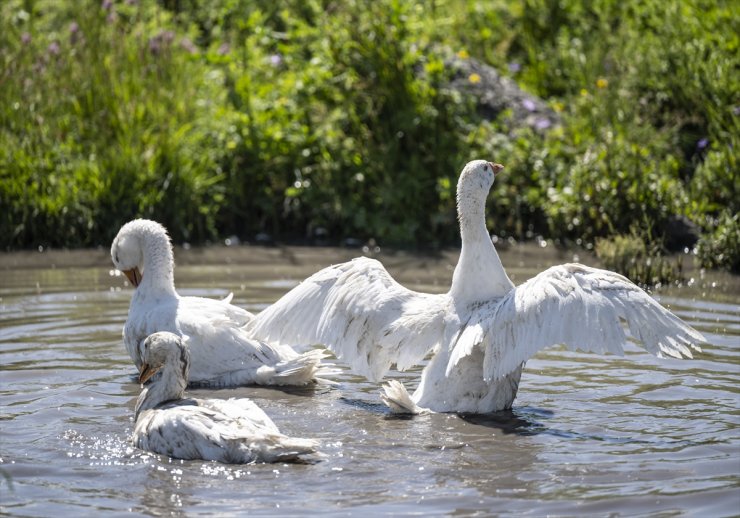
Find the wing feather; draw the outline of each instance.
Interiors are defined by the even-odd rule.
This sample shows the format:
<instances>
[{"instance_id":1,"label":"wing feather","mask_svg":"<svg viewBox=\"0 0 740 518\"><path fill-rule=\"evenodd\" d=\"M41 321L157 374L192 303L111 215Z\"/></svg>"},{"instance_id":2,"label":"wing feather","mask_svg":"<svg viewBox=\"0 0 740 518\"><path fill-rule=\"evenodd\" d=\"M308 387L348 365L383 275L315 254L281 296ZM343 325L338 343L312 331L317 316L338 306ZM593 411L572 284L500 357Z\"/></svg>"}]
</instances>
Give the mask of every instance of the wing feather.
<instances>
[{"instance_id":1,"label":"wing feather","mask_svg":"<svg viewBox=\"0 0 740 518\"><path fill-rule=\"evenodd\" d=\"M249 328L254 336L264 340L285 343L318 343L326 346L351 366L354 371L375 381L381 378L394 363L402 371L420 362L430 350L440 343L446 324L449 302L449 296L418 293L407 289L396 282L379 262L373 259L362 257L320 270L255 317Z\"/></svg>"},{"instance_id":2,"label":"wing feather","mask_svg":"<svg viewBox=\"0 0 740 518\"><path fill-rule=\"evenodd\" d=\"M179 300L179 311L184 312L190 315L197 315L203 319L212 321L216 324L240 327L245 325L253 319L253 315L249 312L241 308L230 303L234 294L229 294L224 300L218 300L194 296L182 297Z\"/></svg>"},{"instance_id":3,"label":"wing feather","mask_svg":"<svg viewBox=\"0 0 740 518\"><path fill-rule=\"evenodd\" d=\"M550 268L516 288L502 298L490 301L476 309L455 345L447 367L448 374L461 358L468 355L477 346L485 350L483 373L487 380L497 381L515 369L541 349L561 343L572 350L623 355L626 340L625 323L631 337L642 344L647 351L657 356L692 357L692 350L701 351L697 343L705 341L702 335L662 306L645 292L623 276L612 272L575 264L566 264Z\"/></svg>"}]
</instances>

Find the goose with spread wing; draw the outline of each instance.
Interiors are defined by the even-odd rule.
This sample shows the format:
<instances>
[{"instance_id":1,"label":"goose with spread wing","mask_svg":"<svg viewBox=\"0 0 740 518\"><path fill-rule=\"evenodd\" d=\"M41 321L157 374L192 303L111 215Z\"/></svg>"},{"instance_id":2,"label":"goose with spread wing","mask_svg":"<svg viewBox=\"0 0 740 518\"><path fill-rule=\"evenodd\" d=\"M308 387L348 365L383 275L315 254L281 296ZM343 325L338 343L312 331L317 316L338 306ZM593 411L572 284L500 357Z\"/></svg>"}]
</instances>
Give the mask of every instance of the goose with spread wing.
<instances>
[{"instance_id":1,"label":"goose with spread wing","mask_svg":"<svg viewBox=\"0 0 740 518\"><path fill-rule=\"evenodd\" d=\"M174 263L172 246L165 228L154 220L137 219L123 225L112 244L111 255L114 265L125 274L135 288L123 332L125 347L138 369L143 364L137 345L150 334L161 331L177 333L186 341L191 353L190 383L198 386L221 387L252 384L265 385L303 385L313 382L317 376L332 371L322 368L321 361L327 353L316 349L300 354L287 345L274 345L252 338L244 326L254 317L251 313L230 304L230 297L221 300L179 295L174 287Z\"/></svg>"},{"instance_id":2,"label":"goose with spread wing","mask_svg":"<svg viewBox=\"0 0 740 518\"><path fill-rule=\"evenodd\" d=\"M517 287L509 280L485 226L485 205L489 190L503 166L478 159L465 165L457 184L457 201L462 247L449 292L440 295L412 292L395 281L379 261L363 257L327 268L315 273L257 316L248 326L256 337L279 341L292 340L326 345L358 373L373 381L380 380L394 363L400 371L409 368L433 353L422 373L417 390L410 396L400 382L392 381L384 387L383 401L395 412L418 413L422 411L484 413L510 408L516 395L524 362L541 349L558 344L587 352L622 354L626 336L621 322L626 322L631 337L656 356L690 357L704 337L665 308L629 280L617 273L576 264L556 265Z\"/></svg>"},{"instance_id":3,"label":"goose with spread wing","mask_svg":"<svg viewBox=\"0 0 740 518\"><path fill-rule=\"evenodd\" d=\"M135 447L179 459L192 460L213 460L226 463L281 462L298 460L300 456L316 452L316 442L310 439L294 438L282 434L272 420L253 402L246 398L222 400L183 398L187 382L190 359L188 348L179 336L168 332L159 332L144 338L137 348L142 361L139 381L144 384L158 371L161 375L153 378L140 394L136 406L136 422L132 440Z\"/></svg>"}]
</instances>

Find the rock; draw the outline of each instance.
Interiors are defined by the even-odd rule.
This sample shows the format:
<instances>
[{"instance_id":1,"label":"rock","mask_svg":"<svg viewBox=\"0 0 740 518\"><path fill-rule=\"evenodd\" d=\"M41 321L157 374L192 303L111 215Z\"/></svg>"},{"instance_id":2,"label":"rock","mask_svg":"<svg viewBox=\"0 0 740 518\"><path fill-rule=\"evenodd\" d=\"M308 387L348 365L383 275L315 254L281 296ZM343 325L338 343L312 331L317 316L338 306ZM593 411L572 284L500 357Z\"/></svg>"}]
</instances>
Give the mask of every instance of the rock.
<instances>
[{"instance_id":1,"label":"rock","mask_svg":"<svg viewBox=\"0 0 740 518\"><path fill-rule=\"evenodd\" d=\"M453 78L449 85L450 88L471 96L476 100L478 112L485 120L495 120L504 110L511 110L511 117L510 121L513 128L527 126L540 133L545 133L550 129L560 124L560 117L541 99L520 89L518 85L511 79L503 76L494 68L473 59L454 56L446 60L445 65L453 71Z\"/></svg>"},{"instance_id":2,"label":"rock","mask_svg":"<svg viewBox=\"0 0 740 518\"><path fill-rule=\"evenodd\" d=\"M671 252L681 251L685 248L693 248L698 241L700 236L700 231L699 227L685 216L670 216L659 231L663 235L664 241L664 247Z\"/></svg>"}]
</instances>

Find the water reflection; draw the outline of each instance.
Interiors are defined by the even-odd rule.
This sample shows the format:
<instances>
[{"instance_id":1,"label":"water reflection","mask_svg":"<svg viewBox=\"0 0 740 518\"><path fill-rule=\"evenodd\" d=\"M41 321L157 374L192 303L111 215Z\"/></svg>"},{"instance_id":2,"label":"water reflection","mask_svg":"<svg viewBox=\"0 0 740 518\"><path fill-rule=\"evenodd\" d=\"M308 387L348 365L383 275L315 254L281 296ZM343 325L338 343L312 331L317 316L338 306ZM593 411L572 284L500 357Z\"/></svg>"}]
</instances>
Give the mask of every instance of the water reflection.
<instances>
[{"instance_id":1,"label":"water reflection","mask_svg":"<svg viewBox=\"0 0 740 518\"><path fill-rule=\"evenodd\" d=\"M194 463L176 460L158 458L154 457L152 464L148 466L147 475L139 501L140 505L133 511L155 516L182 516L186 515L185 509L193 508L199 503L192 495L192 486L188 482L191 478L183 475L185 471L190 471L195 468Z\"/></svg>"}]
</instances>

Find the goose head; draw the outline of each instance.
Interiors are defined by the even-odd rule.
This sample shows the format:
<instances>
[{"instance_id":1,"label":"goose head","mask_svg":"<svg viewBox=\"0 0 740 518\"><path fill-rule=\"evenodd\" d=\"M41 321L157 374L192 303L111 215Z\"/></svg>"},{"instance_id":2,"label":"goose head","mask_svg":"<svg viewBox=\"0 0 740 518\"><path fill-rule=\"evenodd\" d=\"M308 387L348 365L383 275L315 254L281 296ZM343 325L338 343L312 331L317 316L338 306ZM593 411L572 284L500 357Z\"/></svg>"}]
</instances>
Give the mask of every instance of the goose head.
<instances>
[{"instance_id":1,"label":"goose head","mask_svg":"<svg viewBox=\"0 0 740 518\"><path fill-rule=\"evenodd\" d=\"M139 353L142 360L139 382L143 384L164 367L171 368L173 373L187 382L190 360L189 350L180 337L170 332L158 332L150 335L139 343Z\"/></svg>"},{"instance_id":2,"label":"goose head","mask_svg":"<svg viewBox=\"0 0 740 518\"><path fill-rule=\"evenodd\" d=\"M150 380L156 373L162 373L157 377L152 379L139 396L136 407L136 413L137 419L140 411L152 408L163 402L182 398L187 384L190 362L189 349L180 336L167 332L158 332L150 335L139 343L138 351L143 363L140 368L139 382L143 384Z\"/></svg>"},{"instance_id":3,"label":"goose head","mask_svg":"<svg viewBox=\"0 0 740 518\"><path fill-rule=\"evenodd\" d=\"M475 160L466 164L459 177L457 188L457 196L458 216L463 225L467 220L482 221L487 197L497 175L504 169L503 165L482 160Z\"/></svg>"},{"instance_id":4,"label":"goose head","mask_svg":"<svg viewBox=\"0 0 740 518\"><path fill-rule=\"evenodd\" d=\"M173 269L173 257L171 244L165 228L160 224L154 221L142 219L136 219L122 226L112 244L111 249L111 257L115 267L124 273L134 287L138 287L142 282L146 274L150 279L152 284L161 284L166 288L174 290Z\"/></svg>"},{"instance_id":5,"label":"goose head","mask_svg":"<svg viewBox=\"0 0 740 518\"><path fill-rule=\"evenodd\" d=\"M475 160L466 164L459 178L457 188L457 199L460 216L465 215L466 209L475 207L482 209L485 207L485 201L497 175L504 169L503 165L482 160Z\"/></svg>"}]
</instances>

